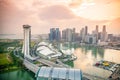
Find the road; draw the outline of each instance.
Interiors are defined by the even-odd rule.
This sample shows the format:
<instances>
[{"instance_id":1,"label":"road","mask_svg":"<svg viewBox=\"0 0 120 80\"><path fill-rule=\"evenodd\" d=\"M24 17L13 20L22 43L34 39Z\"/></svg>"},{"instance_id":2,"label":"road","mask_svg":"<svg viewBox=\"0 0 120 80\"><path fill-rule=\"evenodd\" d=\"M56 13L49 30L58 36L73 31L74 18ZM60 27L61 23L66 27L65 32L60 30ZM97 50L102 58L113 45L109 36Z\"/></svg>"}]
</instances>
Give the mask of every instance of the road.
<instances>
[{"instance_id":1,"label":"road","mask_svg":"<svg viewBox=\"0 0 120 80\"><path fill-rule=\"evenodd\" d=\"M71 67L64 65L66 64L62 65L64 64L58 64L60 63L57 64L53 62L43 59L38 59L37 61L43 64L47 65L51 67L58 67L65 68L69 68Z\"/></svg>"}]
</instances>

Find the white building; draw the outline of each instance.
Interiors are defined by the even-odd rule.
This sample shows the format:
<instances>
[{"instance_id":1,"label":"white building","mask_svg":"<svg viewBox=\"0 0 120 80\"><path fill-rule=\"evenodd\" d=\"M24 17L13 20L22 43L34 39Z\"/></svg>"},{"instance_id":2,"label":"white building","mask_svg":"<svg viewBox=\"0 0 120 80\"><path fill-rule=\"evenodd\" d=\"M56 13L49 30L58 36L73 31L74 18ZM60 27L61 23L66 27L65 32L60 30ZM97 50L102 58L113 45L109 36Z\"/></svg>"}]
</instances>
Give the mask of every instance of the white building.
<instances>
[{"instance_id":1,"label":"white building","mask_svg":"<svg viewBox=\"0 0 120 80\"><path fill-rule=\"evenodd\" d=\"M96 44L96 36L92 35L86 35L85 40L86 43L91 44Z\"/></svg>"},{"instance_id":2,"label":"white building","mask_svg":"<svg viewBox=\"0 0 120 80\"><path fill-rule=\"evenodd\" d=\"M82 80L82 75L83 77L82 72L80 69L63 68L59 68L51 67L41 67L36 75L36 80Z\"/></svg>"},{"instance_id":3,"label":"white building","mask_svg":"<svg viewBox=\"0 0 120 80\"><path fill-rule=\"evenodd\" d=\"M23 25L24 33L24 40L23 49L24 57L29 56L30 56L30 44L31 40L30 42L31 34L31 28L30 27L32 26L27 25Z\"/></svg>"},{"instance_id":4,"label":"white building","mask_svg":"<svg viewBox=\"0 0 120 80\"><path fill-rule=\"evenodd\" d=\"M38 47L36 51L37 54L41 57L48 59L57 58L61 56L63 54L59 52L55 49L53 47L51 44L44 42L40 42L38 45Z\"/></svg>"}]
</instances>

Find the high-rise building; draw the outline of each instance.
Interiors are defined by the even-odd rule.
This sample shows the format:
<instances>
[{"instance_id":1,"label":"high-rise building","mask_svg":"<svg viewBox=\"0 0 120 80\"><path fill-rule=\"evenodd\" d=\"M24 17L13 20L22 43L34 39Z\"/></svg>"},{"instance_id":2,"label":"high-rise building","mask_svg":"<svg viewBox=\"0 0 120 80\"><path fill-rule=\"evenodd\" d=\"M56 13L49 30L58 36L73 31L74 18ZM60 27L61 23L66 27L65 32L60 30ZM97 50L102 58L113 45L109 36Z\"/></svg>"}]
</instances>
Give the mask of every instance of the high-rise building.
<instances>
[{"instance_id":1,"label":"high-rise building","mask_svg":"<svg viewBox=\"0 0 120 80\"><path fill-rule=\"evenodd\" d=\"M85 37L88 33L88 28L89 27L85 26Z\"/></svg>"},{"instance_id":2,"label":"high-rise building","mask_svg":"<svg viewBox=\"0 0 120 80\"><path fill-rule=\"evenodd\" d=\"M72 42L73 40L73 35L74 31L71 29L68 28L62 31L62 37L63 41Z\"/></svg>"},{"instance_id":3,"label":"high-rise building","mask_svg":"<svg viewBox=\"0 0 120 80\"><path fill-rule=\"evenodd\" d=\"M56 28L51 28L50 31L49 36L49 40L52 41L57 40L55 41L60 41L61 37L61 32L60 34L59 28L54 29Z\"/></svg>"},{"instance_id":4,"label":"high-rise building","mask_svg":"<svg viewBox=\"0 0 120 80\"><path fill-rule=\"evenodd\" d=\"M75 28L73 28L72 33L72 41L74 42L76 37Z\"/></svg>"},{"instance_id":5,"label":"high-rise building","mask_svg":"<svg viewBox=\"0 0 120 80\"><path fill-rule=\"evenodd\" d=\"M98 31L99 27L100 26L96 25L96 40L98 43L99 37L99 29Z\"/></svg>"},{"instance_id":6,"label":"high-rise building","mask_svg":"<svg viewBox=\"0 0 120 80\"><path fill-rule=\"evenodd\" d=\"M92 35L86 35L85 39L85 43L90 44L96 44L96 36Z\"/></svg>"},{"instance_id":7,"label":"high-rise building","mask_svg":"<svg viewBox=\"0 0 120 80\"><path fill-rule=\"evenodd\" d=\"M103 29L101 35L101 41L103 42L107 41L108 37L106 30L106 25L103 25Z\"/></svg>"},{"instance_id":8,"label":"high-rise building","mask_svg":"<svg viewBox=\"0 0 120 80\"><path fill-rule=\"evenodd\" d=\"M99 34L98 29L98 25L96 25L96 29L92 32L92 34L96 39L96 43L97 43L99 39L98 40Z\"/></svg>"},{"instance_id":9,"label":"high-rise building","mask_svg":"<svg viewBox=\"0 0 120 80\"><path fill-rule=\"evenodd\" d=\"M23 25L24 33L24 47L23 45L24 49L24 52L23 50L24 54L24 58L25 57L30 55L30 44L31 40L30 42L31 36L31 28L30 27L32 26L27 25Z\"/></svg>"},{"instance_id":10,"label":"high-rise building","mask_svg":"<svg viewBox=\"0 0 120 80\"><path fill-rule=\"evenodd\" d=\"M66 30L62 30L62 40L65 41L66 39Z\"/></svg>"},{"instance_id":11,"label":"high-rise building","mask_svg":"<svg viewBox=\"0 0 120 80\"><path fill-rule=\"evenodd\" d=\"M85 39L88 34L88 27L86 25L84 29L83 27L80 32L81 42L85 42Z\"/></svg>"},{"instance_id":12,"label":"high-rise building","mask_svg":"<svg viewBox=\"0 0 120 80\"><path fill-rule=\"evenodd\" d=\"M60 34L59 28L56 28L56 31L55 35L56 33L55 37L56 41L60 41L61 37L61 32Z\"/></svg>"},{"instance_id":13,"label":"high-rise building","mask_svg":"<svg viewBox=\"0 0 120 80\"><path fill-rule=\"evenodd\" d=\"M55 28L51 28L50 30L49 39L51 41L55 40L55 35L56 37L55 32Z\"/></svg>"},{"instance_id":14,"label":"high-rise building","mask_svg":"<svg viewBox=\"0 0 120 80\"><path fill-rule=\"evenodd\" d=\"M103 25L103 32L106 32L106 25Z\"/></svg>"},{"instance_id":15,"label":"high-rise building","mask_svg":"<svg viewBox=\"0 0 120 80\"><path fill-rule=\"evenodd\" d=\"M72 40L72 29L67 28L66 31L66 41L71 42Z\"/></svg>"}]
</instances>

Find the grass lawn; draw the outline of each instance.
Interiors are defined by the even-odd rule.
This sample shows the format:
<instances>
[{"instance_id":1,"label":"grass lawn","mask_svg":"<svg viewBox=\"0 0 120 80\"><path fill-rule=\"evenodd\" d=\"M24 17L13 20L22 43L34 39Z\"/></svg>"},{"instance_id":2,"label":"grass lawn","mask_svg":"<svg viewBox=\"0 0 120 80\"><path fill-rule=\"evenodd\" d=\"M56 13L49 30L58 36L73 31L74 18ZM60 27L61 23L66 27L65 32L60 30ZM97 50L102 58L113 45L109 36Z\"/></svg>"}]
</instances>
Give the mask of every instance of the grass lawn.
<instances>
[{"instance_id":1,"label":"grass lawn","mask_svg":"<svg viewBox=\"0 0 120 80\"><path fill-rule=\"evenodd\" d=\"M0 54L0 65L4 65L12 63L11 62L8 56L10 56L6 53L2 54L4 53Z\"/></svg>"}]
</instances>

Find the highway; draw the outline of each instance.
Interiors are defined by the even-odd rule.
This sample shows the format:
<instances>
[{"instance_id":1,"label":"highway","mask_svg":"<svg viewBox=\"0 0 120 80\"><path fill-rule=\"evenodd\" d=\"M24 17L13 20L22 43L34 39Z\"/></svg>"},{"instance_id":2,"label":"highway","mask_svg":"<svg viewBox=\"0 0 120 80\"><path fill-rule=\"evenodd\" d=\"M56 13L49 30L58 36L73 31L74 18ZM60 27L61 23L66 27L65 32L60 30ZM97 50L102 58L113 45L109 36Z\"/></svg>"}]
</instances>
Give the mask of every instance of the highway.
<instances>
[{"instance_id":1,"label":"highway","mask_svg":"<svg viewBox=\"0 0 120 80\"><path fill-rule=\"evenodd\" d=\"M58 67L65 68L69 68L71 67L64 65L66 64L58 64L60 63L57 64L53 62L43 59L38 59L37 61L41 63L49 66L50 67Z\"/></svg>"},{"instance_id":2,"label":"highway","mask_svg":"<svg viewBox=\"0 0 120 80\"><path fill-rule=\"evenodd\" d=\"M27 69L28 69L36 74L40 67L24 59L24 62L23 63Z\"/></svg>"}]
</instances>

